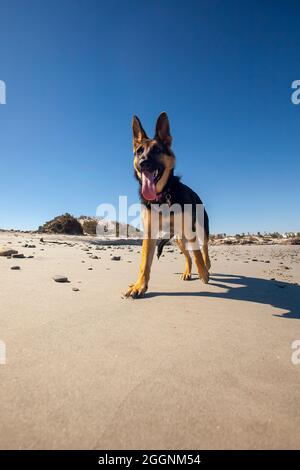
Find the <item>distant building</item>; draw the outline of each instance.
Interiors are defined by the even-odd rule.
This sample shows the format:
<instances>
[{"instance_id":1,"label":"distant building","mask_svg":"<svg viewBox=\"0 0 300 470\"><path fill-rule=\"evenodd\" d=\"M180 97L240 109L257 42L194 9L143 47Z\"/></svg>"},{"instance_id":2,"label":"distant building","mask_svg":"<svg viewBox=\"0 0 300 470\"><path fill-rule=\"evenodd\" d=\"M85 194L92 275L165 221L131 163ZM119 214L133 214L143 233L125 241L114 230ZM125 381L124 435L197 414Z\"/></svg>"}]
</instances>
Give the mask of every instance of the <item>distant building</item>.
<instances>
[{"instance_id":1,"label":"distant building","mask_svg":"<svg viewBox=\"0 0 300 470\"><path fill-rule=\"evenodd\" d=\"M289 238L293 238L298 236L298 233L296 232L286 232L282 234L282 237L286 239Z\"/></svg>"}]
</instances>

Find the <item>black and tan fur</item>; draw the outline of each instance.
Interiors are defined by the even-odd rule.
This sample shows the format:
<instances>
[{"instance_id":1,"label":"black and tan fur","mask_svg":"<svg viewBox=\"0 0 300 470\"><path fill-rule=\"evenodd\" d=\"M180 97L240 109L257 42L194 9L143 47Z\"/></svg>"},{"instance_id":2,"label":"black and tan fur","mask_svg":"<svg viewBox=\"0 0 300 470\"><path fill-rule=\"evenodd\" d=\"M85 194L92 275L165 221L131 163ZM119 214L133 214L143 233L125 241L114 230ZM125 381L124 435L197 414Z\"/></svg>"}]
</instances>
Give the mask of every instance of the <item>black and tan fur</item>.
<instances>
[{"instance_id":1,"label":"black and tan fur","mask_svg":"<svg viewBox=\"0 0 300 470\"><path fill-rule=\"evenodd\" d=\"M126 297L140 297L147 291L150 277L150 272L157 242L157 238L150 238L151 222L150 212L152 203L157 205L157 201L146 200L142 193L142 174L145 169L157 173L155 188L156 192L159 196L159 204L169 203L174 204L180 204L183 209L185 204L189 204L193 207L197 204L202 204L201 200L195 192L181 182L179 178L174 175L175 156L171 148L172 140L168 118L166 113L162 113L158 118L154 138L150 139L144 130L139 119L134 115L132 124L133 132L134 166L135 174L140 184L140 193L141 201L146 209L143 213L143 221L145 237L142 246L142 258L138 278L135 284L130 285L126 293ZM200 279L206 284L209 278L210 261L208 251L209 225L208 217L205 210L204 215L204 227L205 235L202 249L193 249L194 259ZM182 276L183 280L191 280L192 259L186 246L187 242L182 233L176 241L185 258L185 268ZM171 220L170 229L170 234L167 240L161 240L158 244L158 257L160 256L164 245L173 237Z\"/></svg>"}]
</instances>

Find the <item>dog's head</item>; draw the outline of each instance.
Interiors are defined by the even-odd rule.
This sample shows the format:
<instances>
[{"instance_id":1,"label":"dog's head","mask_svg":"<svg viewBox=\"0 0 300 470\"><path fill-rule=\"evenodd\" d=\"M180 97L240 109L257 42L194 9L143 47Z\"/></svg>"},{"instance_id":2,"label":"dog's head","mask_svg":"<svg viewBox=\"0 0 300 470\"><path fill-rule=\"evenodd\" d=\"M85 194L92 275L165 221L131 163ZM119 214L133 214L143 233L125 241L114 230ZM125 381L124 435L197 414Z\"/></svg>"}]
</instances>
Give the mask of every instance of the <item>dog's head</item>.
<instances>
[{"instance_id":1,"label":"dog's head","mask_svg":"<svg viewBox=\"0 0 300 470\"><path fill-rule=\"evenodd\" d=\"M153 139L149 139L141 124L139 118L134 115L132 124L133 132L134 168L137 177L141 184L141 192L144 199L152 202L163 189L175 165L175 157L171 149L172 138L170 133L170 129L168 117L166 113L161 113L157 120L155 135Z\"/></svg>"}]
</instances>

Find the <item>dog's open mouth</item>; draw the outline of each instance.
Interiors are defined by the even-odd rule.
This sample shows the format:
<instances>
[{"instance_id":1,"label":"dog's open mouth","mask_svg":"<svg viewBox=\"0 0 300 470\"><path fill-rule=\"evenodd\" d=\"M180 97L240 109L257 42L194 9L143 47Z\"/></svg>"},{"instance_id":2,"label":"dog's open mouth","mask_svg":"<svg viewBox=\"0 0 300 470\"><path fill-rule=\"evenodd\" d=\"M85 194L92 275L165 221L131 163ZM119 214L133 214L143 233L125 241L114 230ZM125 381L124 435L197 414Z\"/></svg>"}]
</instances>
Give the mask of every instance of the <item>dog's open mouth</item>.
<instances>
[{"instance_id":1,"label":"dog's open mouth","mask_svg":"<svg viewBox=\"0 0 300 470\"><path fill-rule=\"evenodd\" d=\"M155 200L157 195L156 190L156 184L159 179L159 172L160 171L156 170L152 172L148 171L143 171L142 174L142 194L144 198L145 199L149 201Z\"/></svg>"}]
</instances>

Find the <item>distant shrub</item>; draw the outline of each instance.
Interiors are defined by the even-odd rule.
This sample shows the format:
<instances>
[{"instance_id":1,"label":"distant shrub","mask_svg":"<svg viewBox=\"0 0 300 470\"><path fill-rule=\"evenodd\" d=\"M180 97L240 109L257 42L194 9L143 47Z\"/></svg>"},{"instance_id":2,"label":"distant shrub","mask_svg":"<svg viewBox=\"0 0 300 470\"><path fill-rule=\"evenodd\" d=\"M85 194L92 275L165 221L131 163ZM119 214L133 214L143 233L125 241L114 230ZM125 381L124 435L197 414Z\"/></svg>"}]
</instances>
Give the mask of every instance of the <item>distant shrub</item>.
<instances>
[{"instance_id":1,"label":"distant shrub","mask_svg":"<svg viewBox=\"0 0 300 470\"><path fill-rule=\"evenodd\" d=\"M45 233L67 234L72 235L83 235L83 230L81 225L75 217L68 213L58 216L51 220L45 223L43 226L39 227L39 231Z\"/></svg>"}]
</instances>

